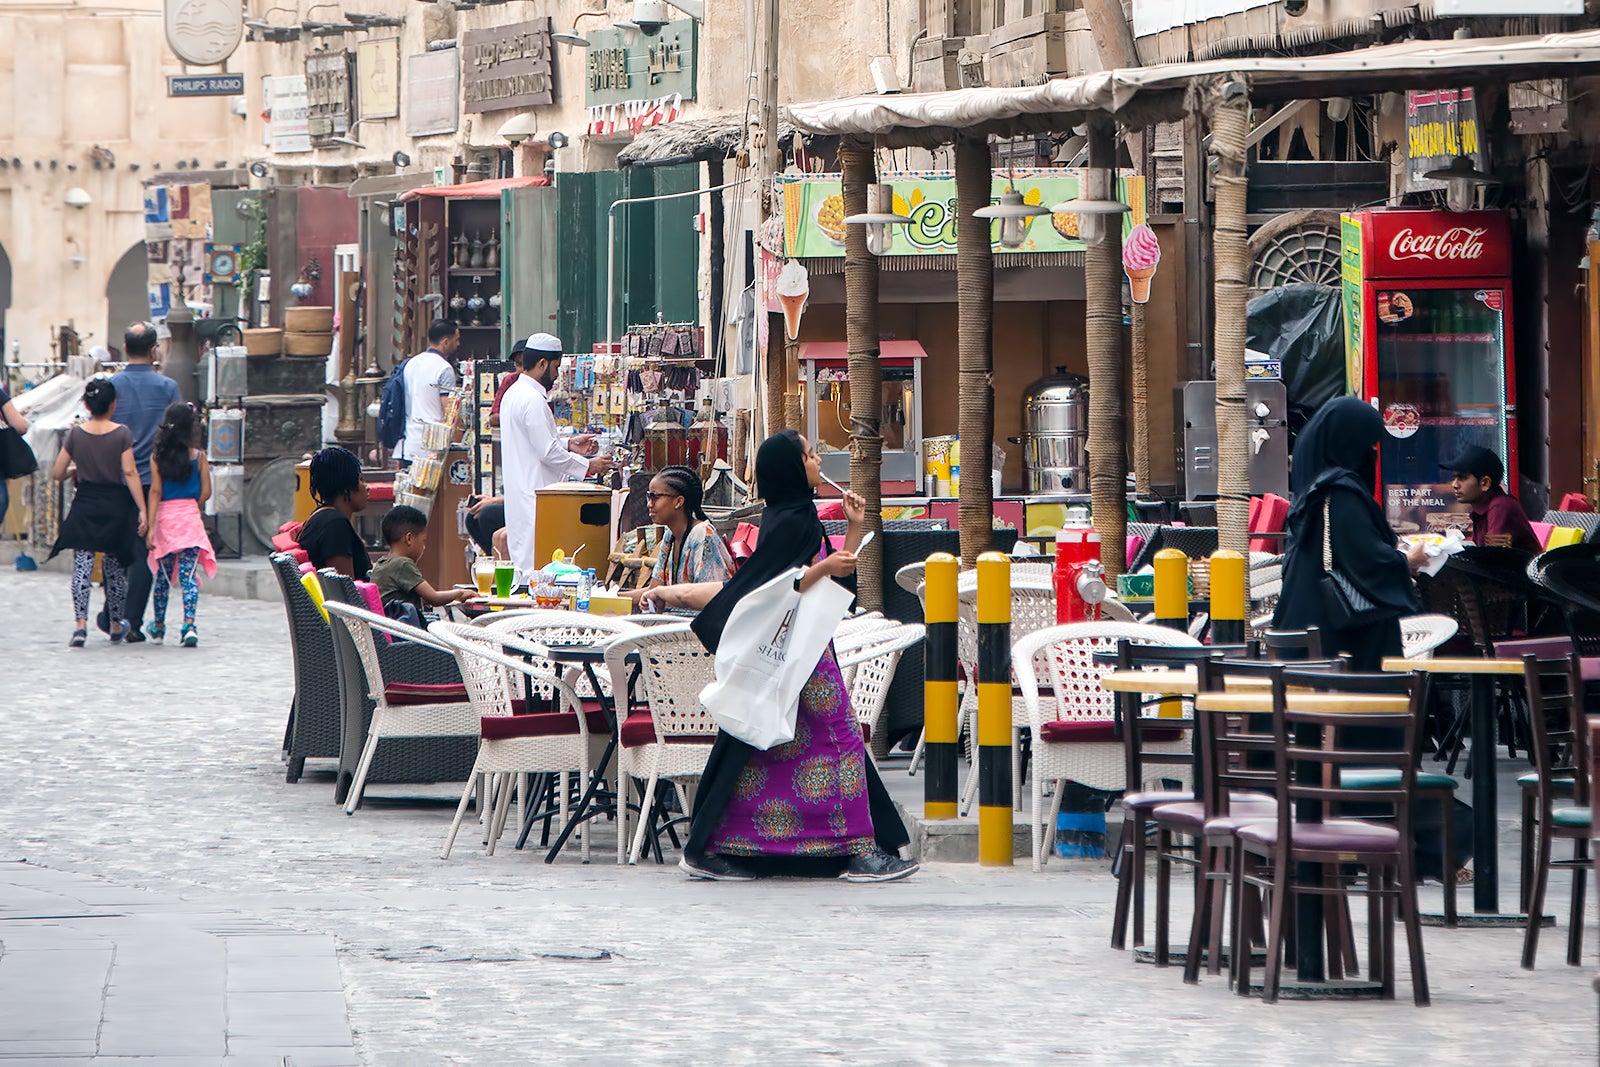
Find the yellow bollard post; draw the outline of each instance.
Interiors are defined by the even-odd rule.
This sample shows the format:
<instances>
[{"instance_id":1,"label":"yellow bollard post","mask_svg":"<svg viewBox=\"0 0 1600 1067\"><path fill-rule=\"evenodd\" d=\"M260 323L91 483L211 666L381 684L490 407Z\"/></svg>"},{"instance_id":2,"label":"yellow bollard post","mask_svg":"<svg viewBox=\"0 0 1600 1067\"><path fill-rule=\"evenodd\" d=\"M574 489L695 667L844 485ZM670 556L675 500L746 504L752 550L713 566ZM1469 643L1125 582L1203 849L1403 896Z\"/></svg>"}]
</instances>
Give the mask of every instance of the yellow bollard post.
<instances>
[{"instance_id":1,"label":"yellow bollard post","mask_svg":"<svg viewBox=\"0 0 1600 1067\"><path fill-rule=\"evenodd\" d=\"M978 556L977 620L979 645L977 667L978 697L979 855L981 866L1009 866L1013 864L1014 840L1011 769L1012 721L1010 643L1010 561L1003 553L988 552Z\"/></svg>"},{"instance_id":2,"label":"yellow bollard post","mask_svg":"<svg viewBox=\"0 0 1600 1067\"><path fill-rule=\"evenodd\" d=\"M1154 606L1155 624L1186 631L1188 624L1188 557L1180 550L1168 548L1158 551L1154 558Z\"/></svg>"},{"instance_id":3,"label":"yellow bollard post","mask_svg":"<svg viewBox=\"0 0 1600 1067\"><path fill-rule=\"evenodd\" d=\"M1214 644L1242 644L1245 639L1246 588L1246 557L1235 550L1221 549L1212 554L1210 561L1210 642Z\"/></svg>"},{"instance_id":4,"label":"yellow bollard post","mask_svg":"<svg viewBox=\"0 0 1600 1067\"><path fill-rule=\"evenodd\" d=\"M957 818L959 755L958 747L959 705L957 674L958 560L949 553L935 553L926 560L924 596L926 632L924 644L925 710L925 778L924 815L928 820Z\"/></svg>"}]
</instances>

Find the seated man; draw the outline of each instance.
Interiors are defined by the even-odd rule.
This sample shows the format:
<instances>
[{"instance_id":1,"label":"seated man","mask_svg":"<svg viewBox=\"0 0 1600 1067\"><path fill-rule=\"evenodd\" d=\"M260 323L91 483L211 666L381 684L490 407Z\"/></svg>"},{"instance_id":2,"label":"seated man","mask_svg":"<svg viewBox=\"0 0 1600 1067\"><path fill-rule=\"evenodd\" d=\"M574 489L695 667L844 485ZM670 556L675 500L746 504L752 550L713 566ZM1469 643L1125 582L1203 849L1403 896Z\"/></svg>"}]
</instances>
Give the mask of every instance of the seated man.
<instances>
[{"instance_id":1,"label":"seated man","mask_svg":"<svg viewBox=\"0 0 1600 1067\"><path fill-rule=\"evenodd\" d=\"M1505 470L1501 459L1489 449L1479 446L1468 446L1459 456L1441 465L1441 469L1453 473L1452 488L1458 500L1471 508L1472 526L1471 541L1476 546L1510 547L1536 555L1542 548L1519 502L1504 491L1501 485Z\"/></svg>"}]
</instances>

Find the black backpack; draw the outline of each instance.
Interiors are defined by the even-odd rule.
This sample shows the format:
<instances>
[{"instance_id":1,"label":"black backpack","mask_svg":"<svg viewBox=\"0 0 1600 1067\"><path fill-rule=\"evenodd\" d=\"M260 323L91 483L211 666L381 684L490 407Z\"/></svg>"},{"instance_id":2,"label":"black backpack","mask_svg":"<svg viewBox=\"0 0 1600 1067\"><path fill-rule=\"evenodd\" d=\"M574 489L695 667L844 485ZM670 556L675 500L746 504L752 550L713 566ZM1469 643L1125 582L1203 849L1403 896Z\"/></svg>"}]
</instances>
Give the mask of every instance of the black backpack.
<instances>
[{"instance_id":1,"label":"black backpack","mask_svg":"<svg viewBox=\"0 0 1600 1067\"><path fill-rule=\"evenodd\" d=\"M407 411L407 401L403 377L404 362L394 368L382 392L376 426L378 440L383 447L392 451L406 435Z\"/></svg>"}]
</instances>

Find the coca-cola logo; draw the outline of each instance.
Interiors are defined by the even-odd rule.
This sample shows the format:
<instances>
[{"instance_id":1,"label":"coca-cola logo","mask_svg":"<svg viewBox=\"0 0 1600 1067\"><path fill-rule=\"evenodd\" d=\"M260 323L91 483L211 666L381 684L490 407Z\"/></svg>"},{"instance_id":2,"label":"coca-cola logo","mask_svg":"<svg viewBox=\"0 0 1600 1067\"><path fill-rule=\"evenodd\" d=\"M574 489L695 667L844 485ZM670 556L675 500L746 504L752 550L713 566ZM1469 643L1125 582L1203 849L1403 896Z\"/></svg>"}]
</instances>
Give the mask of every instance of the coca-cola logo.
<instances>
[{"instance_id":1,"label":"coca-cola logo","mask_svg":"<svg viewBox=\"0 0 1600 1067\"><path fill-rule=\"evenodd\" d=\"M1397 232L1390 242L1388 252L1391 260L1473 261L1479 259L1485 252L1484 236L1487 229L1458 226L1437 234L1418 234L1408 227Z\"/></svg>"}]
</instances>

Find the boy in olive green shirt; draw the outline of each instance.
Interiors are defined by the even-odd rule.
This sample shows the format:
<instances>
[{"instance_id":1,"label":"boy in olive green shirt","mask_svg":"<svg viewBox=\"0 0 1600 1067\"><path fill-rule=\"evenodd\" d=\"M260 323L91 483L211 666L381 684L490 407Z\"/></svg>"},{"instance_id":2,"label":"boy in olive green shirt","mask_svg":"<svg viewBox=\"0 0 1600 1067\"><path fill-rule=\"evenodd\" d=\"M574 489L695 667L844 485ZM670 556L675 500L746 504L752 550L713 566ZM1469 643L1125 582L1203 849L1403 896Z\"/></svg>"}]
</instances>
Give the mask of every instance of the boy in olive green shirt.
<instances>
[{"instance_id":1,"label":"boy in olive green shirt","mask_svg":"<svg viewBox=\"0 0 1600 1067\"><path fill-rule=\"evenodd\" d=\"M371 568L370 580L377 586L381 600L386 607L394 601L409 603L420 611L429 606L440 606L465 600L475 595L473 590L436 591L425 579L417 563L426 549L427 517L417 509L403 504L391 509L382 525L382 534L389 548L389 555Z\"/></svg>"}]
</instances>

